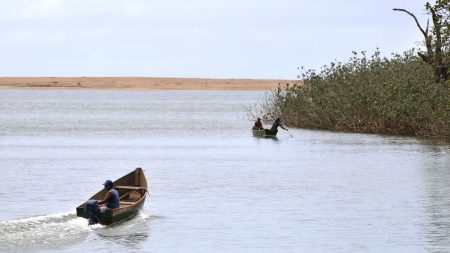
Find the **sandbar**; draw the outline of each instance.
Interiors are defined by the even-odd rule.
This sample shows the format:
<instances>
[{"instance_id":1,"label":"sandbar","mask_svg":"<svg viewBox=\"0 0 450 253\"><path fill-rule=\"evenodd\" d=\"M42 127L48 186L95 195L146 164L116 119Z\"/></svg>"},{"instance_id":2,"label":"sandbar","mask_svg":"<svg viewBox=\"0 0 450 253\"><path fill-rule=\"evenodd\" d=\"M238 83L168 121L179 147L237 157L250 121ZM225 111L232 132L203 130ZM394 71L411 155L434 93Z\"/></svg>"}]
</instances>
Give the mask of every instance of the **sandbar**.
<instances>
[{"instance_id":1,"label":"sandbar","mask_svg":"<svg viewBox=\"0 0 450 253\"><path fill-rule=\"evenodd\" d=\"M125 89L140 90L273 90L277 88L279 84L283 85L293 81L287 80L263 79L219 79L197 78L173 78L151 77L0 77L0 89L83 89L102 90L106 89L117 90Z\"/></svg>"}]
</instances>

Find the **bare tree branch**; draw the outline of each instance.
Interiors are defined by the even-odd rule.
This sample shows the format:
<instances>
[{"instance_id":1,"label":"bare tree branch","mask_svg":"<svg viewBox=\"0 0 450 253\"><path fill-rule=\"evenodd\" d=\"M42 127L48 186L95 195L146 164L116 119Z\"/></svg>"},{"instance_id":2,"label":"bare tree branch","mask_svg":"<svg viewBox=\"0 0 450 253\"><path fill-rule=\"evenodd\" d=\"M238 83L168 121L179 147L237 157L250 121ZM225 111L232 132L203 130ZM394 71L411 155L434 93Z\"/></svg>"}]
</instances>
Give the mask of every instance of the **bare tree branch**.
<instances>
[{"instance_id":1,"label":"bare tree branch","mask_svg":"<svg viewBox=\"0 0 450 253\"><path fill-rule=\"evenodd\" d=\"M410 15L415 21L418 27L421 31L424 36L427 37L428 37L428 23L427 26L427 31L424 30L421 26L418 20L414 14L404 9L396 8L392 9L395 11L399 11L404 12Z\"/></svg>"},{"instance_id":2,"label":"bare tree branch","mask_svg":"<svg viewBox=\"0 0 450 253\"><path fill-rule=\"evenodd\" d=\"M429 26L429 20L427 20L427 26L425 31L421 26L419 22L414 14L404 9L395 8L392 10L397 11L404 12L410 15L415 21L418 27L424 36L425 45L427 49L427 54L424 54L419 52L419 56L426 62L432 65L434 64L434 53L432 45L432 38L429 34L428 36Z\"/></svg>"},{"instance_id":3,"label":"bare tree branch","mask_svg":"<svg viewBox=\"0 0 450 253\"><path fill-rule=\"evenodd\" d=\"M443 80L448 80L450 76L449 52L450 45L449 41L450 35L450 26L448 18L450 15L450 0L437 0L433 6L428 1L425 6L428 13L431 17L432 25L430 29L430 19L427 20L426 29L424 30L420 24L416 16L408 10L397 8L392 9L395 11L404 12L413 18L417 26L423 35L426 48L426 52L418 52L418 54L422 60L431 65L435 71L436 83L439 83Z\"/></svg>"}]
</instances>

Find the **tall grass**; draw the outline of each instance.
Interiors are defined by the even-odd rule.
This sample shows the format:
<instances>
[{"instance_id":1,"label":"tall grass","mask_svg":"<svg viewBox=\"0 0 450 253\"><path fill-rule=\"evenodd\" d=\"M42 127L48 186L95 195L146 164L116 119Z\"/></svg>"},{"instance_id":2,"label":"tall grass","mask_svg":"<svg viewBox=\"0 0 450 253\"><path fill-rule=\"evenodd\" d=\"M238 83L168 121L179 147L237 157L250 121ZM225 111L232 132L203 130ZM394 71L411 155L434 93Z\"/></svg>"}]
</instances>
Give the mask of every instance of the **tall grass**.
<instances>
[{"instance_id":1,"label":"tall grass","mask_svg":"<svg viewBox=\"0 0 450 253\"><path fill-rule=\"evenodd\" d=\"M450 83L435 84L433 69L416 57L413 50L401 54L394 54L388 58L380 56L378 49L373 55L367 56L365 52L355 54L346 62L333 62L329 65L322 67L320 71L306 70L301 75L301 81L280 87L270 95L265 98L259 106L259 112L263 114L264 119L269 120L281 116L284 122L289 125L302 128L371 133L422 136L431 136L445 138L450 138Z\"/></svg>"}]
</instances>

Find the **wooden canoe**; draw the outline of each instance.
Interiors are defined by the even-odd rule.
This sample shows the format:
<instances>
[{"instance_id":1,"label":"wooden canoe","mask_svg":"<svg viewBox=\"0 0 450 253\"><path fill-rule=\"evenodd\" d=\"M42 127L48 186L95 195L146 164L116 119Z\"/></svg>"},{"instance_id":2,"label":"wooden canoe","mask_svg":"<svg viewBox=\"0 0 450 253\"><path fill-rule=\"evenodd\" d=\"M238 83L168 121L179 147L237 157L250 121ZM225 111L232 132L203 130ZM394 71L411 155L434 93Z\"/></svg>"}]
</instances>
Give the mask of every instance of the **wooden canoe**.
<instances>
[{"instance_id":1,"label":"wooden canoe","mask_svg":"<svg viewBox=\"0 0 450 253\"><path fill-rule=\"evenodd\" d=\"M96 214L99 224L108 225L128 219L132 217L143 207L148 190L147 181L142 168L138 168L113 182L113 187L119 192L120 202L120 207L115 209L108 209L103 213L100 212ZM91 218L85 212L85 202L76 208L77 216L89 219ZM107 192L104 188L88 199L100 200L104 198Z\"/></svg>"},{"instance_id":2,"label":"wooden canoe","mask_svg":"<svg viewBox=\"0 0 450 253\"><path fill-rule=\"evenodd\" d=\"M276 135L270 135L265 133L267 132L263 129L261 130L252 130L252 132L253 136L257 137L272 138L276 138Z\"/></svg>"}]
</instances>

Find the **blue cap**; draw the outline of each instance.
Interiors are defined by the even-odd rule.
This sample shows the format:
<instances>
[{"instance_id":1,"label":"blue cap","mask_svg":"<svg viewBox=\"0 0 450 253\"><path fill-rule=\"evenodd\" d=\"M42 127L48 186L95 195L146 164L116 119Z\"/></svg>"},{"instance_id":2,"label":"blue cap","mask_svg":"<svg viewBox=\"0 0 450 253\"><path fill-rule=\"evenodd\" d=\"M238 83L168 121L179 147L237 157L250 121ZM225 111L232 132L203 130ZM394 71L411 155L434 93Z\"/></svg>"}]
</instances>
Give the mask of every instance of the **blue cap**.
<instances>
[{"instance_id":1,"label":"blue cap","mask_svg":"<svg viewBox=\"0 0 450 253\"><path fill-rule=\"evenodd\" d=\"M112 181L108 179L109 180L107 180L102 184L106 186L109 185L113 185L113 182Z\"/></svg>"}]
</instances>

